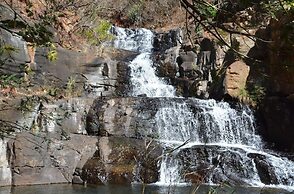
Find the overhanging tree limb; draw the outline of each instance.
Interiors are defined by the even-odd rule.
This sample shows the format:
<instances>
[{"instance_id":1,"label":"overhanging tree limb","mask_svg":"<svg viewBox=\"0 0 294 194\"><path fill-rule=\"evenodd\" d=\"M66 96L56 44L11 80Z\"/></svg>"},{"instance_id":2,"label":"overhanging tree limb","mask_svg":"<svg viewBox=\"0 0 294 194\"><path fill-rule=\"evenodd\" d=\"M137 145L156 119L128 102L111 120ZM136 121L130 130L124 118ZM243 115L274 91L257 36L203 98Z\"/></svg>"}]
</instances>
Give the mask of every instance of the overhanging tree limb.
<instances>
[{"instance_id":1,"label":"overhanging tree limb","mask_svg":"<svg viewBox=\"0 0 294 194\"><path fill-rule=\"evenodd\" d=\"M200 12L196 7L187 0L181 0L181 3L184 8L188 14L189 13L206 31L207 31L212 34L215 38L234 52L238 54L240 56L244 58L251 59L258 61L241 53L234 48L230 44L226 42L222 36L218 31L218 28L227 32L230 34L237 34L242 35L248 37L254 37L256 38L257 37L249 33L245 33L229 29L228 29L221 25L216 25L216 24L209 21L207 17ZM193 3L196 1L192 1Z\"/></svg>"}]
</instances>

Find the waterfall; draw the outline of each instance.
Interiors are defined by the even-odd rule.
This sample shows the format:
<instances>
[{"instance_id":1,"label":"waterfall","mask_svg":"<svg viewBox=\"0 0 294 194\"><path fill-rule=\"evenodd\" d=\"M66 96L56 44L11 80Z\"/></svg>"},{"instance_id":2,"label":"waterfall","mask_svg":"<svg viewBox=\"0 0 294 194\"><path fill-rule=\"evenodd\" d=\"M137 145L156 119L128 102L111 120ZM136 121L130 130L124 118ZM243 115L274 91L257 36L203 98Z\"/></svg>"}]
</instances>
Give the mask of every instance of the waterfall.
<instances>
[{"instance_id":1,"label":"waterfall","mask_svg":"<svg viewBox=\"0 0 294 194\"><path fill-rule=\"evenodd\" d=\"M156 121L160 136L162 141L183 143L189 140L190 144L212 144L216 143L226 145L231 144L251 146L259 148L262 144L259 136L255 134L254 120L252 112L244 106L240 112L231 108L228 103L220 102L218 103L214 100L208 100L192 99L193 103L197 109L191 110L184 101L180 103L176 102L171 102L167 107L166 102L162 102L166 105L162 108L160 108L156 115Z\"/></svg>"},{"instance_id":2,"label":"waterfall","mask_svg":"<svg viewBox=\"0 0 294 194\"><path fill-rule=\"evenodd\" d=\"M7 143L8 141L5 137L4 139L0 139L0 176L1 184L4 185L11 185L12 175L9 163L9 158L7 156Z\"/></svg>"},{"instance_id":3,"label":"waterfall","mask_svg":"<svg viewBox=\"0 0 294 194\"><path fill-rule=\"evenodd\" d=\"M253 186L278 185L294 187L294 162L271 151L263 149L263 143L261 137L256 133L254 116L251 110L245 106L241 106L233 108L227 102L217 102L214 100L203 100L191 98L174 101L168 100L170 98L162 98L161 102L155 117L156 126L158 133L158 140L165 149L166 153L163 157L160 166L159 179L158 184L163 184L170 185L191 182L195 182L195 179L200 177L202 183L208 183L213 184L223 182ZM130 95L136 97L139 95L144 95L148 97L161 97L180 98L175 96L175 89L157 76L151 60L153 35L151 31L144 29L129 30L117 27L113 27L111 32L119 37L112 44L117 48L138 52L138 55L129 65L131 69L131 76L130 81L133 89ZM192 101L193 106L187 104L187 100Z\"/></svg>"},{"instance_id":4,"label":"waterfall","mask_svg":"<svg viewBox=\"0 0 294 194\"><path fill-rule=\"evenodd\" d=\"M138 55L129 65L131 69L130 78L132 85L132 96L145 95L149 97L175 97L175 90L172 85L167 85L164 80L156 76L155 70L152 66L151 54L153 46L153 33L149 30L144 29L128 30L118 27L113 27L111 32L119 37L114 41L113 46L117 48L132 51L138 52Z\"/></svg>"}]
</instances>

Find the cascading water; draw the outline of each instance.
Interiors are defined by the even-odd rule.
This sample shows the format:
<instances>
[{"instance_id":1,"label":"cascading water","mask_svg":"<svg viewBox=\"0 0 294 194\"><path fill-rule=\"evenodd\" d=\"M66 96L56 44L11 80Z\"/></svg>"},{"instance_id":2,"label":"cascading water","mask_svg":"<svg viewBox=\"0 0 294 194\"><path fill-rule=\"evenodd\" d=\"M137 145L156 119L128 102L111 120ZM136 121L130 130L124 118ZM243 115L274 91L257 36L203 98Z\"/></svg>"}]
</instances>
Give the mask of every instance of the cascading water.
<instances>
[{"instance_id":1,"label":"cascading water","mask_svg":"<svg viewBox=\"0 0 294 194\"><path fill-rule=\"evenodd\" d=\"M193 101L193 108L185 103L185 99L174 101L168 101L167 98L162 98L162 106L157 112L155 116L156 126L158 133L158 141L167 149L166 154L163 158L160 165L160 177L159 184L175 184L189 182L200 176L202 183L217 183L229 181L235 184L239 184L255 186L274 185L294 186L294 163L286 158L281 157L276 154L271 154L264 151L262 147L262 141L255 131L254 117L249 108L242 106L235 109L231 108L228 103L211 100L189 99ZM130 62L132 91L131 96L145 95L148 97L171 97L176 98L175 93L175 89L156 76L155 69L152 67L153 63L151 59L153 34L150 30L143 29L129 30L113 26L112 33L118 36L118 39L114 41L113 45L118 48L138 52L138 56L134 60ZM167 150L175 150L172 152Z\"/></svg>"},{"instance_id":2,"label":"cascading water","mask_svg":"<svg viewBox=\"0 0 294 194\"><path fill-rule=\"evenodd\" d=\"M153 39L153 33L149 30L143 29L129 30L118 27L113 27L111 32L118 37L114 42L114 47L121 49L138 52L139 54L130 64L131 72L131 76L130 80L132 84L133 88L131 96L145 95L148 97L175 97L175 89L170 85L168 85L155 74L155 70L152 66L151 54L153 46L152 47Z\"/></svg>"}]
</instances>

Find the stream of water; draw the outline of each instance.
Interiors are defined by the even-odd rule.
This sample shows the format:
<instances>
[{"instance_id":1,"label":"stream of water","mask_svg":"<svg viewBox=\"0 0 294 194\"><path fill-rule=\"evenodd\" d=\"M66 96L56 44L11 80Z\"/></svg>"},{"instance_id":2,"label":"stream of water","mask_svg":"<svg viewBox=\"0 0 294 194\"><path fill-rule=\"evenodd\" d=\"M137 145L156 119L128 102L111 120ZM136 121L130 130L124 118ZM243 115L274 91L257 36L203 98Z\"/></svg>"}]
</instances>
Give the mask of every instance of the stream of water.
<instances>
[{"instance_id":1,"label":"stream of water","mask_svg":"<svg viewBox=\"0 0 294 194\"><path fill-rule=\"evenodd\" d=\"M214 100L204 100L193 98L187 99L176 96L175 88L157 75L152 60L153 39L154 35L150 30L142 29L133 30L113 27L111 32L118 37L113 43L115 48L138 52L137 56L129 65L131 69L130 80L132 90L129 95L134 97L145 96L149 98L158 97L165 97L159 102L160 106L155 116L156 126L158 133L157 141L164 147L166 153L160 161L159 179L157 183L145 186L141 184L134 184L130 186L110 185L85 187L78 185L48 185L17 187L6 187L0 188L0 194L82 194L106 193L123 194L136 194L140 193L151 194L164 194L168 193L179 194L190 193L205 194L209 193L222 194L232 193L237 194L283 194L294 193L294 162L272 151L264 149L262 138L257 134L253 112L246 106L238 105L234 107L225 102L218 102ZM189 183L194 182L198 177L202 184L199 188ZM5 174L11 176L6 169L2 169L2 176ZM182 99L177 101L169 100L173 98ZM227 183L234 185L228 187Z\"/></svg>"},{"instance_id":2,"label":"stream of water","mask_svg":"<svg viewBox=\"0 0 294 194\"><path fill-rule=\"evenodd\" d=\"M90 186L86 187L78 185L47 185L25 186L21 186L10 188L6 187L0 188L0 193L3 194L144 194L165 194L169 193L176 194L191 194L195 191L195 187L188 186L178 187L165 187L154 185L149 185L145 187L135 184L131 186L113 185L108 185ZM225 194L231 193L238 194L288 194L290 193L284 190L279 190L272 188L261 188L231 187L213 187L206 185L201 185L197 190L196 194L208 194L206 193Z\"/></svg>"},{"instance_id":3,"label":"stream of water","mask_svg":"<svg viewBox=\"0 0 294 194\"><path fill-rule=\"evenodd\" d=\"M206 168L206 174L202 181L209 184L214 184L224 181L232 182L237 185L247 185L256 187L284 187L291 190L294 186L294 162L282 157L270 150L264 150L261 137L256 133L254 116L251 110L247 107L240 105L233 109L228 103L209 100L191 99L194 101L196 109L193 109L187 105L183 99L181 103L173 102L166 106L168 102L164 102L165 106L159 109L156 115L156 122L159 133L158 141L168 150L179 148L172 153L167 154L162 160L160 166L160 179L157 185L180 185L189 182L189 175L197 175ZM174 87L168 84L162 79L156 76L156 71L153 66L153 61L151 61L153 33L147 29L127 30L120 28L113 28L113 32L119 37L114 43L115 47L127 50L139 52L138 56L130 63L131 71L132 96L146 95L148 97L164 97L177 98Z\"/></svg>"}]
</instances>

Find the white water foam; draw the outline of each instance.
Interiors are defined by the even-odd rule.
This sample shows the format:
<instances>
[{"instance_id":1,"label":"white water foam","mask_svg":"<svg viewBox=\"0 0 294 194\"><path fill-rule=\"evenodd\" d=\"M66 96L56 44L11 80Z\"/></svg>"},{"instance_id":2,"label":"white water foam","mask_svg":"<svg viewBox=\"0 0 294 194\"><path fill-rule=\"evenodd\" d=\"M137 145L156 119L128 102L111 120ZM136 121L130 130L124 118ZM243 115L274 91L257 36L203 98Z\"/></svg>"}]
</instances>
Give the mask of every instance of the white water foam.
<instances>
[{"instance_id":1,"label":"white water foam","mask_svg":"<svg viewBox=\"0 0 294 194\"><path fill-rule=\"evenodd\" d=\"M254 120L254 116L248 108L242 107L237 110L231 108L229 104L224 102L217 102L213 100L204 100L194 99L195 107L189 107L184 100L181 102L163 102L164 106L160 108L155 116L156 124L159 135L159 140L165 147L176 148L182 145L177 151L171 154L167 154L162 160L160 166L160 179L158 184L163 185L185 184L181 172L183 168L181 161L177 158L177 154L182 150L188 150L196 146L219 146L222 150L233 154L240 157L243 175L243 181L252 186L264 187L259 177L257 167L253 159L249 157L249 154L258 154L264 158L273 169L278 182L275 187L283 187L288 189L294 186L294 163L286 158L282 158L262 151L262 142L260 136L256 135ZM131 95L136 96L144 94L148 97L175 97L175 89L163 80L157 77L155 71L151 57L153 34L150 30L143 29L129 30L121 28L115 27L111 31L119 37L114 41L114 47L137 52L140 54L130 63L131 71L131 82L133 89ZM238 176L233 170L228 167L226 170L229 175ZM193 156L193 161L189 161L192 165L197 166L197 156ZM209 151L207 160L212 163L213 152ZM208 183L215 184L210 175ZM217 158L222 158L219 154Z\"/></svg>"},{"instance_id":2,"label":"white water foam","mask_svg":"<svg viewBox=\"0 0 294 194\"><path fill-rule=\"evenodd\" d=\"M153 40L154 36L151 30L143 29L132 29L134 30L119 28L121 27L113 27L111 31L113 34L117 35L117 39L114 40L113 45L115 48L124 49L130 51L134 51L140 54L130 63L131 73L130 72L132 88L133 88L131 95L133 96L144 95L148 97L175 97L175 89L170 85L166 84L164 80L156 76L156 72L153 66L153 62L151 58L151 54L153 47Z\"/></svg>"},{"instance_id":3,"label":"white water foam","mask_svg":"<svg viewBox=\"0 0 294 194\"><path fill-rule=\"evenodd\" d=\"M148 97L174 97L175 95L175 90L172 85L167 85L163 80L156 76L155 71L155 70L152 66L152 62L150 54L151 53L145 52L140 54L130 63L131 71L131 81L133 88L132 92L132 96L136 96L144 94Z\"/></svg>"}]
</instances>

